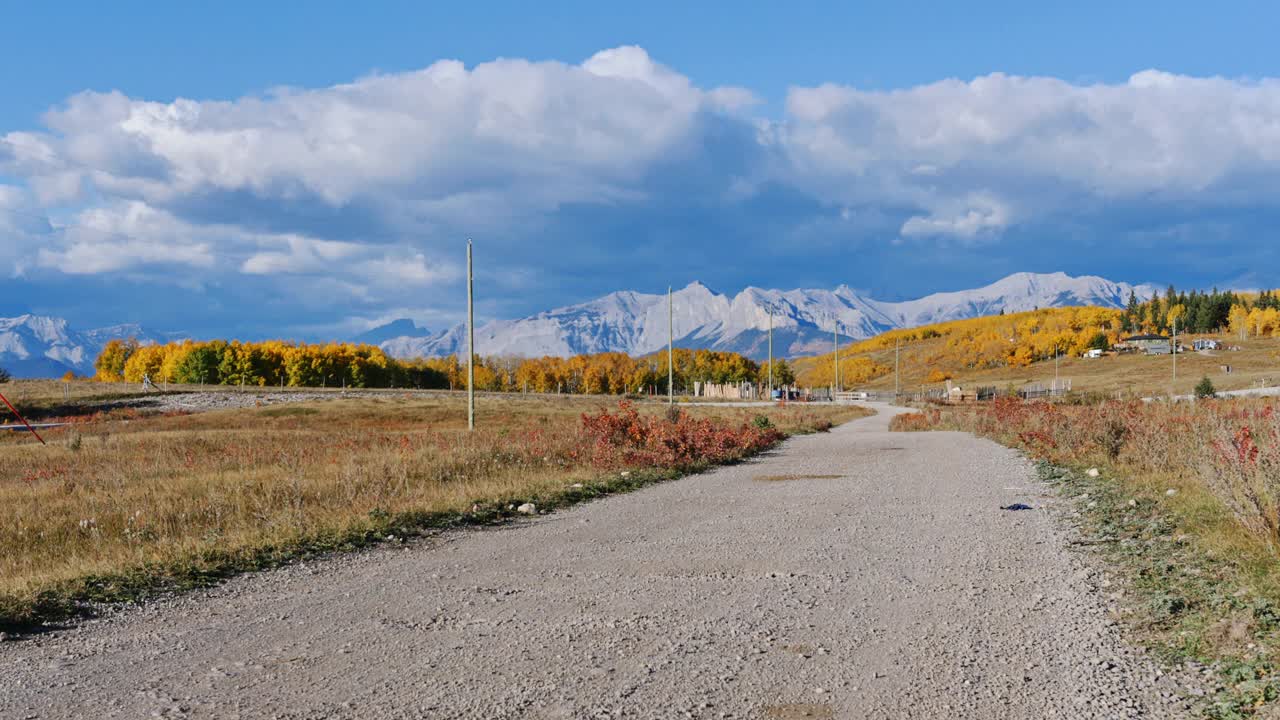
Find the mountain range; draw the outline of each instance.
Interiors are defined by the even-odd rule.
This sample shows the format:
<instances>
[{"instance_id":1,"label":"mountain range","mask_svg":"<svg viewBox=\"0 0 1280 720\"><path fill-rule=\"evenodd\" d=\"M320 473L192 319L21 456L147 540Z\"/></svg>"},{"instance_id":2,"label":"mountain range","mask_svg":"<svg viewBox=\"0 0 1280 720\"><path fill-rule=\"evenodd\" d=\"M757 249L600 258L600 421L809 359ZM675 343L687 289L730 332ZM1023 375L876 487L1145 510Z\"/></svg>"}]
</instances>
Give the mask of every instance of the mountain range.
<instances>
[{"instance_id":1,"label":"mountain range","mask_svg":"<svg viewBox=\"0 0 1280 720\"><path fill-rule=\"evenodd\" d=\"M843 341L870 337L888 330L966 318L1047 307L1078 306L1123 307L1131 292L1143 300L1158 292L1155 286L1121 283L1094 276L1071 277L1062 272L1049 274L1017 273L986 286L970 290L936 293L914 300L891 302L875 300L843 285L835 289L771 290L749 287L733 296L718 293L697 282L672 293L672 326L676 346L739 352L757 359L766 356L770 322L773 328L774 353L785 357L828 352L837 332ZM640 356L666 347L668 330L667 295L620 291L583 303L558 308L520 319L491 321L476 328L476 350L481 355L559 356L615 350ZM385 339L380 345L387 353L401 358L442 356L466 352L465 325L458 325L435 334L414 334Z\"/></svg>"},{"instance_id":2,"label":"mountain range","mask_svg":"<svg viewBox=\"0 0 1280 720\"><path fill-rule=\"evenodd\" d=\"M833 331L844 341L869 337L888 330L966 318L1047 307L1086 306L1122 307L1131 293L1144 300L1157 292L1153 285L1130 285L1092 276L1072 277L1062 273L1043 274L1017 273L987 286L965 291L938 293L914 300L895 302L878 301L844 286L833 289L768 290L750 287L730 297L696 282L672 293L672 323L676 346L734 351L757 359L766 356L771 312L775 354L789 357L826 352L831 348ZM477 350L481 355L557 356L612 351L641 355L663 349L667 342L667 295L620 291L583 303L558 308L520 319L490 321L476 329ZM16 377L59 377L68 371L91 376L95 358L109 339L133 337L144 343L165 341L186 335L153 333L133 323L85 331L74 331L65 319L27 314L0 320L0 365ZM349 340L377 344L392 356L404 358L465 354L465 326L459 325L433 334L404 318L371 329Z\"/></svg>"},{"instance_id":3,"label":"mountain range","mask_svg":"<svg viewBox=\"0 0 1280 720\"><path fill-rule=\"evenodd\" d=\"M93 375L93 363L103 346L112 339L133 337L143 343L163 342L168 339L149 332L135 324L124 324L84 331L72 330L65 319L28 314L0 319L0 365L16 378L59 377L70 371L80 375Z\"/></svg>"}]
</instances>

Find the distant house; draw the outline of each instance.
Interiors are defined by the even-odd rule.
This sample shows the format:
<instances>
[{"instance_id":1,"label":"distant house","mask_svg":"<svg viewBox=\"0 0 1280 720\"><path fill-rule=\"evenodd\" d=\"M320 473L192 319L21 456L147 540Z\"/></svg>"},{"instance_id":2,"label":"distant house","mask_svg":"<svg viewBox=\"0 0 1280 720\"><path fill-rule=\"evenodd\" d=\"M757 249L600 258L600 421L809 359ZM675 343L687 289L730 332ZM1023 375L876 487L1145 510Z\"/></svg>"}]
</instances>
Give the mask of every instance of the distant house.
<instances>
[{"instance_id":1,"label":"distant house","mask_svg":"<svg viewBox=\"0 0 1280 720\"><path fill-rule=\"evenodd\" d=\"M1103 357L1104 351L1101 349L1094 348L1087 351L1083 354L1083 358L1090 358L1090 359Z\"/></svg>"},{"instance_id":2,"label":"distant house","mask_svg":"<svg viewBox=\"0 0 1280 720\"><path fill-rule=\"evenodd\" d=\"M1171 354L1171 348L1170 337L1156 334L1143 334L1128 337L1123 339L1124 345L1131 349L1149 354Z\"/></svg>"},{"instance_id":3,"label":"distant house","mask_svg":"<svg viewBox=\"0 0 1280 720\"><path fill-rule=\"evenodd\" d=\"M1217 350L1221 349L1221 345L1217 340L1209 339L1197 339L1193 341L1193 346L1194 350L1198 351Z\"/></svg>"}]
</instances>

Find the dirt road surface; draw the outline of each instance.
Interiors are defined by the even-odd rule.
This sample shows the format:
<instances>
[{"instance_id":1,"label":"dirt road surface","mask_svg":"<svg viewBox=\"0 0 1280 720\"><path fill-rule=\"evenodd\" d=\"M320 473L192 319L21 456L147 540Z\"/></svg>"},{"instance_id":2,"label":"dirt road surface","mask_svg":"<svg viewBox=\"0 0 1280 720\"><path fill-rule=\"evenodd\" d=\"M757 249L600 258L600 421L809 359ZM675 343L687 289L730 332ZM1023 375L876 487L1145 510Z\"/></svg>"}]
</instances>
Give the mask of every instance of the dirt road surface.
<instances>
[{"instance_id":1,"label":"dirt road surface","mask_svg":"<svg viewBox=\"0 0 1280 720\"><path fill-rule=\"evenodd\" d=\"M887 433L889 408L825 434L795 438L763 458L493 530L459 532L409 545L328 559L237 579L214 590L129 609L70 630L0 644L0 717L387 718L1167 718L1181 715L1181 686L1121 639L1094 584L1095 570L1068 546L1069 534L1025 461L1008 449L958 433ZM1032 505L1034 510L1000 510L1013 502Z\"/></svg>"}]
</instances>

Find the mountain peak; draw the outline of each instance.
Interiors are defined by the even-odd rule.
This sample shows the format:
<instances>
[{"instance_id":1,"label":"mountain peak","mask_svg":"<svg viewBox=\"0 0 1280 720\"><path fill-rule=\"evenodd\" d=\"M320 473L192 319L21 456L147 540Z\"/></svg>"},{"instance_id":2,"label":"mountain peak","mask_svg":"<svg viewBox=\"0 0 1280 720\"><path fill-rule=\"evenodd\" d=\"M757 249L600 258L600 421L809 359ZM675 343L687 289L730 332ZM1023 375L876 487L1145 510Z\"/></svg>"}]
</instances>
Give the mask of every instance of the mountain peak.
<instances>
[{"instance_id":1,"label":"mountain peak","mask_svg":"<svg viewBox=\"0 0 1280 720\"><path fill-rule=\"evenodd\" d=\"M1146 298L1156 291L1149 285L1133 286L1092 276L1073 277L1062 273L1016 273L976 289L937 293L905 302L882 302L860 295L844 284L834 290L814 289L779 290L748 287L732 297L718 294L696 280L674 294L677 300L672 317L677 343L684 347L735 351L759 358L766 352L771 312L775 351L787 356L827 351L833 330L852 340L869 337L888 330L985 315L1071 305L1123 306L1131 291ZM641 356L666 346L668 311L665 295L619 291L597 299L544 312L523 319L491 322L477 330L478 352L488 355L566 355L590 352L619 351ZM428 337L401 338L393 344L384 343L384 349L400 357L448 355L466 351L460 344L463 333L457 328Z\"/></svg>"},{"instance_id":2,"label":"mountain peak","mask_svg":"<svg viewBox=\"0 0 1280 720\"><path fill-rule=\"evenodd\" d=\"M675 291L676 293L687 294L695 293L713 295L719 294L704 284L700 281L694 280L681 289Z\"/></svg>"},{"instance_id":3,"label":"mountain peak","mask_svg":"<svg viewBox=\"0 0 1280 720\"><path fill-rule=\"evenodd\" d=\"M376 326L352 338L353 342L379 345L389 340L400 337L414 336L426 333L426 328L420 328L413 319L399 318L389 322Z\"/></svg>"},{"instance_id":4,"label":"mountain peak","mask_svg":"<svg viewBox=\"0 0 1280 720\"><path fill-rule=\"evenodd\" d=\"M144 343L155 342L159 339L136 325L125 325L80 332L71 329L64 318L29 314L8 318L0 318L0 365L16 377L57 377L69 371L82 375L90 375L94 372L93 363L104 345L111 339L134 337Z\"/></svg>"}]
</instances>

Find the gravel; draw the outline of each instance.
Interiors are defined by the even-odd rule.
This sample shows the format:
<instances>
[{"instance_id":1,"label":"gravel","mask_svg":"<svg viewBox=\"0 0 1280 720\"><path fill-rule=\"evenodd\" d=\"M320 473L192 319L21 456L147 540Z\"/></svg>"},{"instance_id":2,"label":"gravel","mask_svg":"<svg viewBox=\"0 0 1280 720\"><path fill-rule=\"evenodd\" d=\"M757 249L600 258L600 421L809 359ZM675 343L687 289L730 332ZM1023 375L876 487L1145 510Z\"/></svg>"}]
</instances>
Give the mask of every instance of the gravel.
<instances>
[{"instance_id":1,"label":"gravel","mask_svg":"<svg viewBox=\"0 0 1280 720\"><path fill-rule=\"evenodd\" d=\"M358 398L382 398L402 396L406 394L417 396L447 395L445 391L389 390L282 390L276 391L267 389L241 390L220 388L206 391L184 390L105 402L102 407L127 407L162 412L180 411L191 412L203 412L213 410L250 408L301 402Z\"/></svg>"},{"instance_id":2,"label":"gravel","mask_svg":"<svg viewBox=\"0 0 1280 720\"><path fill-rule=\"evenodd\" d=\"M1125 643L1099 586L1107 580L1089 557L1066 549L1072 533L1057 516L1056 502L1018 453L959 433L888 433L889 407L882 414L789 442L756 460L493 529L451 532L437 537L241 577L215 589L121 610L74 628L0 644L0 717L437 718L1165 718L1181 716L1198 687ZM1001 511L1014 502L1033 506L1033 512Z\"/></svg>"}]
</instances>

